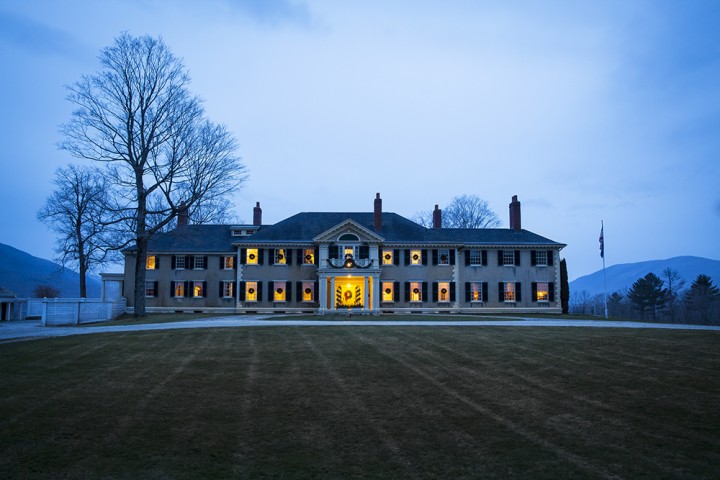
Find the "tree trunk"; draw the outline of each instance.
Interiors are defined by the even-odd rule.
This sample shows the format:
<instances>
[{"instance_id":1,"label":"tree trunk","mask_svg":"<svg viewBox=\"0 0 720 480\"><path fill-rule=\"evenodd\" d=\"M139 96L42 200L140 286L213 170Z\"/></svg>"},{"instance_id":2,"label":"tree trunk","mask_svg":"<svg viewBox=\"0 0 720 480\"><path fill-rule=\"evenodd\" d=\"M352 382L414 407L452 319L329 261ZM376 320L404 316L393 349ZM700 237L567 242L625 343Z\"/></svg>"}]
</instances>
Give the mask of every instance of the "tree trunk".
<instances>
[{"instance_id":1,"label":"tree trunk","mask_svg":"<svg viewBox=\"0 0 720 480\"><path fill-rule=\"evenodd\" d=\"M86 280L87 268L85 260L81 257L79 264L79 277L80 298L87 298L86 284Z\"/></svg>"},{"instance_id":2,"label":"tree trunk","mask_svg":"<svg viewBox=\"0 0 720 480\"><path fill-rule=\"evenodd\" d=\"M144 236L138 236L136 243L135 272L134 305L133 317L142 317L146 316L145 303L146 262L147 247L148 239Z\"/></svg>"}]
</instances>

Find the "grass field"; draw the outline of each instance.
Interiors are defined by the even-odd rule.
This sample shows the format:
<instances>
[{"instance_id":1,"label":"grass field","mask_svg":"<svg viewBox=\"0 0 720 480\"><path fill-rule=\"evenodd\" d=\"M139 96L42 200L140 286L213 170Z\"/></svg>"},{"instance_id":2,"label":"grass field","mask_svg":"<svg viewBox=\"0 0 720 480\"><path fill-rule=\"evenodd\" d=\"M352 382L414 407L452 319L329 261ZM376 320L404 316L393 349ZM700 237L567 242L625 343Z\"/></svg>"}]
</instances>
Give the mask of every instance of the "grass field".
<instances>
[{"instance_id":1,"label":"grass field","mask_svg":"<svg viewBox=\"0 0 720 480\"><path fill-rule=\"evenodd\" d=\"M294 327L210 329L83 335L0 345L0 478L175 478L388 478L530 478L534 479L595 478L720 478L720 332L572 328L448 327L366 327Z\"/></svg>"}]
</instances>

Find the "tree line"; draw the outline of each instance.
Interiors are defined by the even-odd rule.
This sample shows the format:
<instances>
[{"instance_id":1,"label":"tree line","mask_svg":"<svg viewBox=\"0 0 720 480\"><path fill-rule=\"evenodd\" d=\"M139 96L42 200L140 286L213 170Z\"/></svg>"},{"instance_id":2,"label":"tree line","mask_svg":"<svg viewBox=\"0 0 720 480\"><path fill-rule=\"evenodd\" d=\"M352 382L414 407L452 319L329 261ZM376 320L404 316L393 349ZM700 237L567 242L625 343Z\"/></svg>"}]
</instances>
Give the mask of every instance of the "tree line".
<instances>
[{"instance_id":1,"label":"tree line","mask_svg":"<svg viewBox=\"0 0 720 480\"><path fill-rule=\"evenodd\" d=\"M658 322L716 325L720 325L720 290L709 275L700 274L688 285L675 269L666 268L659 277L653 273L649 273L635 281L630 288L614 292L607 297L608 316L613 317ZM570 299L570 313L582 314L602 315L604 311L604 301L602 293L592 296L586 291L572 292Z\"/></svg>"}]
</instances>

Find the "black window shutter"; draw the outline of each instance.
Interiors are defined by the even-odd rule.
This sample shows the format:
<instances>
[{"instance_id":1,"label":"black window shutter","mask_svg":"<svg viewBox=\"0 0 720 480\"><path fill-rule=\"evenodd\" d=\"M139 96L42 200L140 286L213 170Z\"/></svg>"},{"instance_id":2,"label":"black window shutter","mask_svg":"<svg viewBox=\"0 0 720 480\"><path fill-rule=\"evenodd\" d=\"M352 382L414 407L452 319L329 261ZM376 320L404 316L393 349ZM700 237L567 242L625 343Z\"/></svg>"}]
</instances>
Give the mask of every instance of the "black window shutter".
<instances>
[{"instance_id":1,"label":"black window shutter","mask_svg":"<svg viewBox=\"0 0 720 480\"><path fill-rule=\"evenodd\" d=\"M176 256L174 255L172 255L171 260L171 269L176 269Z\"/></svg>"},{"instance_id":2,"label":"black window shutter","mask_svg":"<svg viewBox=\"0 0 720 480\"><path fill-rule=\"evenodd\" d=\"M204 256L203 259L203 269L207 270L208 266L208 256Z\"/></svg>"},{"instance_id":3,"label":"black window shutter","mask_svg":"<svg viewBox=\"0 0 720 480\"><path fill-rule=\"evenodd\" d=\"M427 301L427 282L422 282L421 301Z\"/></svg>"},{"instance_id":4,"label":"black window shutter","mask_svg":"<svg viewBox=\"0 0 720 480\"><path fill-rule=\"evenodd\" d=\"M531 266L536 266L537 264L537 253L535 250L531 250Z\"/></svg>"},{"instance_id":5,"label":"black window shutter","mask_svg":"<svg viewBox=\"0 0 720 480\"><path fill-rule=\"evenodd\" d=\"M155 269L159 269L160 267L160 257L157 255L155 255Z\"/></svg>"},{"instance_id":6,"label":"black window shutter","mask_svg":"<svg viewBox=\"0 0 720 480\"><path fill-rule=\"evenodd\" d=\"M514 253L514 265L516 266L520 266L520 252L519 250L515 250Z\"/></svg>"},{"instance_id":7,"label":"black window shutter","mask_svg":"<svg viewBox=\"0 0 720 480\"><path fill-rule=\"evenodd\" d=\"M522 298L522 293L521 284L520 282L516 282L515 284L516 288L516 302L521 302Z\"/></svg>"},{"instance_id":8,"label":"black window shutter","mask_svg":"<svg viewBox=\"0 0 720 480\"><path fill-rule=\"evenodd\" d=\"M264 249L259 248L258 251L258 263L259 265L263 265L264 263Z\"/></svg>"},{"instance_id":9,"label":"black window shutter","mask_svg":"<svg viewBox=\"0 0 720 480\"><path fill-rule=\"evenodd\" d=\"M332 246L329 246L328 254L328 258L333 259L338 259L339 255L339 246L335 245L330 245Z\"/></svg>"},{"instance_id":10,"label":"black window shutter","mask_svg":"<svg viewBox=\"0 0 720 480\"><path fill-rule=\"evenodd\" d=\"M550 302L554 302L555 300L555 289L554 282L550 282L548 285L549 289L548 296L549 294L549 300Z\"/></svg>"},{"instance_id":11,"label":"black window shutter","mask_svg":"<svg viewBox=\"0 0 720 480\"><path fill-rule=\"evenodd\" d=\"M171 281L171 287L170 285L171 295L169 296L174 297L175 295L175 286L176 282L175 281Z\"/></svg>"},{"instance_id":12,"label":"black window shutter","mask_svg":"<svg viewBox=\"0 0 720 480\"><path fill-rule=\"evenodd\" d=\"M219 284L218 293L218 297L221 298L223 297L224 292L223 283L225 282L220 281Z\"/></svg>"},{"instance_id":13,"label":"black window shutter","mask_svg":"<svg viewBox=\"0 0 720 480\"><path fill-rule=\"evenodd\" d=\"M319 264L319 249L317 246L314 250L314 264L317 265Z\"/></svg>"},{"instance_id":14,"label":"black window shutter","mask_svg":"<svg viewBox=\"0 0 720 480\"><path fill-rule=\"evenodd\" d=\"M297 249L297 257L296 255L297 264L300 265L304 264L304 249Z\"/></svg>"},{"instance_id":15,"label":"black window shutter","mask_svg":"<svg viewBox=\"0 0 720 480\"><path fill-rule=\"evenodd\" d=\"M405 249L404 252L405 262L404 262L406 266L409 265L410 265L410 251L409 249Z\"/></svg>"},{"instance_id":16,"label":"black window shutter","mask_svg":"<svg viewBox=\"0 0 720 480\"><path fill-rule=\"evenodd\" d=\"M315 286L313 294L313 300L314 302L318 302L319 296L319 280L316 280L315 282Z\"/></svg>"},{"instance_id":17,"label":"black window shutter","mask_svg":"<svg viewBox=\"0 0 720 480\"><path fill-rule=\"evenodd\" d=\"M481 262L483 266L487 266L488 264L487 254L487 250L482 250L481 253L481 258L482 258Z\"/></svg>"},{"instance_id":18,"label":"black window shutter","mask_svg":"<svg viewBox=\"0 0 720 480\"><path fill-rule=\"evenodd\" d=\"M422 265L427 265L428 258L427 257L427 251L426 249L422 249L421 253L422 261Z\"/></svg>"},{"instance_id":19,"label":"black window shutter","mask_svg":"<svg viewBox=\"0 0 720 480\"><path fill-rule=\"evenodd\" d=\"M503 264L503 250L498 250L498 258L497 256L498 262L498 266L502 266Z\"/></svg>"},{"instance_id":20,"label":"black window shutter","mask_svg":"<svg viewBox=\"0 0 720 480\"><path fill-rule=\"evenodd\" d=\"M465 282L465 302L471 302L471 283L469 282Z\"/></svg>"},{"instance_id":21,"label":"black window shutter","mask_svg":"<svg viewBox=\"0 0 720 480\"><path fill-rule=\"evenodd\" d=\"M193 293L192 291L193 283L189 281L185 281L184 283L185 295L187 297L192 297Z\"/></svg>"},{"instance_id":22,"label":"black window shutter","mask_svg":"<svg viewBox=\"0 0 720 480\"><path fill-rule=\"evenodd\" d=\"M393 301L398 303L399 299L400 283L399 281L395 281L394 283L393 281Z\"/></svg>"},{"instance_id":23,"label":"black window shutter","mask_svg":"<svg viewBox=\"0 0 720 480\"><path fill-rule=\"evenodd\" d=\"M404 296L405 302L410 302L410 283L408 282L404 282Z\"/></svg>"},{"instance_id":24,"label":"black window shutter","mask_svg":"<svg viewBox=\"0 0 720 480\"><path fill-rule=\"evenodd\" d=\"M292 299L292 282L288 281L286 282L285 283L286 293L286 297L287 301L291 301Z\"/></svg>"},{"instance_id":25,"label":"black window shutter","mask_svg":"<svg viewBox=\"0 0 720 480\"><path fill-rule=\"evenodd\" d=\"M454 249L450 249L450 265L455 265L455 251Z\"/></svg>"},{"instance_id":26,"label":"black window shutter","mask_svg":"<svg viewBox=\"0 0 720 480\"><path fill-rule=\"evenodd\" d=\"M244 265L247 263L247 249L245 248L241 248L240 251L240 262L243 266Z\"/></svg>"},{"instance_id":27,"label":"black window shutter","mask_svg":"<svg viewBox=\"0 0 720 480\"><path fill-rule=\"evenodd\" d=\"M547 253L547 265L549 266L553 266L554 258L554 251L552 250L548 250Z\"/></svg>"},{"instance_id":28,"label":"black window shutter","mask_svg":"<svg viewBox=\"0 0 720 480\"><path fill-rule=\"evenodd\" d=\"M465 256L465 266L469 266L470 264L470 250L465 250L464 254Z\"/></svg>"},{"instance_id":29,"label":"black window shutter","mask_svg":"<svg viewBox=\"0 0 720 480\"><path fill-rule=\"evenodd\" d=\"M498 285L498 300L500 303L504 302L504 284L503 282L499 282Z\"/></svg>"},{"instance_id":30,"label":"black window shutter","mask_svg":"<svg viewBox=\"0 0 720 480\"><path fill-rule=\"evenodd\" d=\"M450 285L450 300L451 302L455 302L456 300L456 286L455 282L451 282Z\"/></svg>"},{"instance_id":31,"label":"black window shutter","mask_svg":"<svg viewBox=\"0 0 720 480\"><path fill-rule=\"evenodd\" d=\"M154 281L153 284L153 293L154 291L153 297L158 297L159 295L159 283L158 281Z\"/></svg>"},{"instance_id":32,"label":"black window shutter","mask_svg":"<svg viewBox=\"0 0 720 480\"><path fill-rule=\"evenodd\" d=\"M438 250L436 249L432 249L432 265L438 265Z\"/></svg>"},{"instance_id":33,"label":"black window shutter","mask_svg":"<svg viewBox=\"0 0 720 480\"><path fill-rule=\"evenodd\" d=\"M209 297L207 287L207 283L208 282L204 281L202 283L202 290L203 295L201 295L205 298L207 298Z\"/></svg>"},{"instance_id":34,"label":"black window shutter","mask_svg":"<svg viewBox=\"0 0 720 480\"><path fill-rule=\"evenodd\" d=\"M365 259L369 258L369 246L365 245L361 245L359 249L359 256L361 259Z\"/></svg>"},{"instance_id":35,"label":"black window shutter","mask_svg":"<svg viewBox=\"0 0 720 480\"><path fill-rule=\"evenodd\" d=\"M189 256L185 256L185 269L194 269L194 258L195 257L187 255Z\"/></svg>"},{"instance_id":36,"label":"black window shutter","mask_svg":"<svg viewBox=\"0 0 720 480\"><path fill-rule=\"evenodd\" d=\"M488 283L486 282L482 282L482 288L481 301L486 302L488 301Z\"/></svg>"},{"instance_id":37,"label":"black window shutter","mask_svg":"<svg viewBox=\"0 0 720 480\"><path fill-rule=\"evenodd\" d=\"M263 282L259 281L257 283L257 297L256 297L258 301L263 301L262 295L263 293Z\"/></svg>"},{"instance_id":38,"label":"black window shutter","mask_svg":"<svg viewBox=\"0 0 720 480\"><path fill-rule=\"evenodd\" d=\"M436 282L432 282L432 301L434 302L438 302L439 298L438 297L438 283Z\"/></svg>"},{"instance_id":39,"label":"black window shutter","mask_svg":"<svg viewBox=\"0 0 720 480\"><path fill-rule=\"evenodd\" d=\"M531 292L532 298L531 296L532 302L537 302L538 298L537 297L537 282L532 282L531 286L532 294Z\"/></svg>"},{"instance_id":40,"label":"black window shutter","mask_svg":"<svg viewBox=\"0 0 720 480\"><path fill-rule=\"evenodd\" d=\"M296 302L301 304L303 291L302 286L302 282L298 281L296 283Z\"/></svg>"},{"instance_id":41,"label":"black window shutter","mask_svg":"<svg viewBox=\"0 0 720 480\"><path fill-rule=\"evenodd\" d=\"M399 255L400 250L398 249L394 249L393 252L393 264L397 266L400 265L400 253Z\"/></svg>"},{"instance_id":42,"label":"black window shutter","mask_svg":"<svg viewBox=\"0 0 720 480\"><path fill-rule=\"evenodd\" d=\"M241 280L238 284L238 299L240 302L244 302L246 297L245 296L246 282Z\"/></svg>"},{"instance_id":43,"label":"black window shutter","mask_svg":"<svg viewBox=\"0 0 720 480\"><path fill-rule=\"evenodd\" d=\"M293 255L293 249L285 249L285 253L286 263L288 265L292 265Z\"/></svg>"}]
</instances>

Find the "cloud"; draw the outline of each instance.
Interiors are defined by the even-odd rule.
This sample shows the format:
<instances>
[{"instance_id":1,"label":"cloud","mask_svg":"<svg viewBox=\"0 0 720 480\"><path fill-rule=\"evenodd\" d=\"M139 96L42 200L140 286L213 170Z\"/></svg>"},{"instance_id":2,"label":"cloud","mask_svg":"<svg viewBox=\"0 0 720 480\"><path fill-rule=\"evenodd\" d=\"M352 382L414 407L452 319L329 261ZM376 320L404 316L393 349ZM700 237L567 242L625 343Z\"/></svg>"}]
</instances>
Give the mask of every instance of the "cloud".
<instances>
[{"instance_id":1,"label":"cloud","mask_svg":"<svg viewBox=\"0 0 720 480\"><path fill-rule=\"evenodd\" d=\"M8 12L0 12L0 42L12 45L33 54L67 56L75 57L84 49L83 45L73 36L61 30L53 28L20 15L15 15Z\"/></svg>"}]
</instances>

